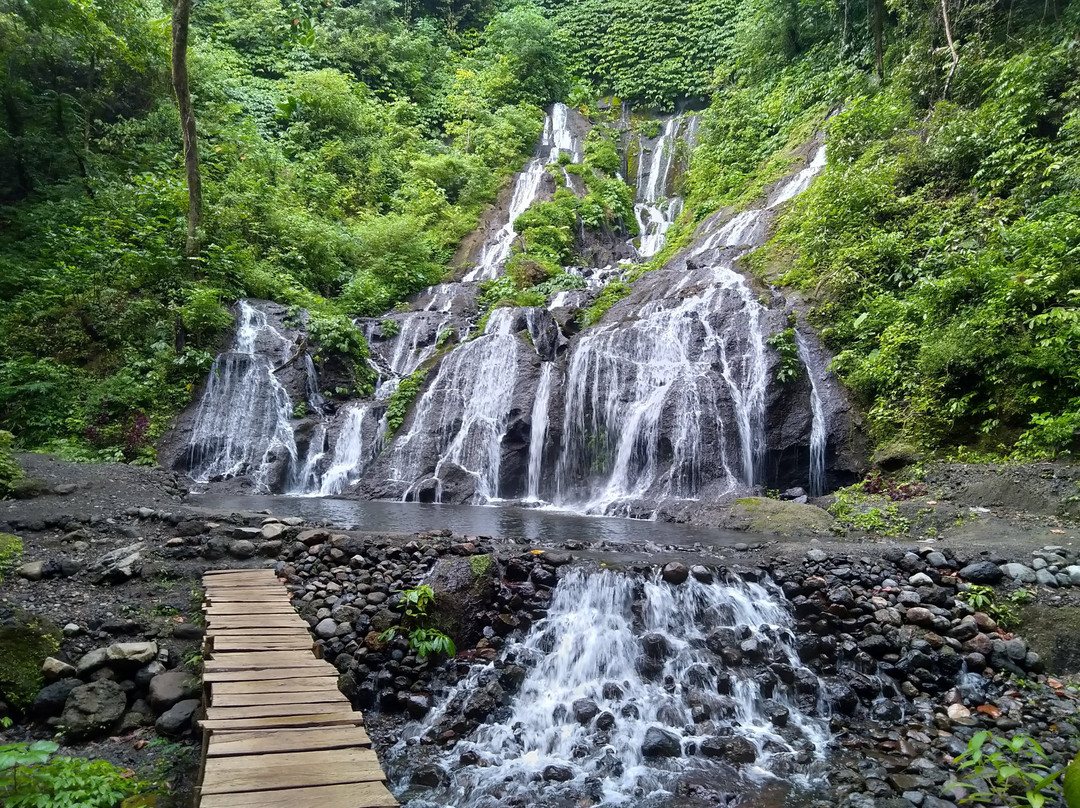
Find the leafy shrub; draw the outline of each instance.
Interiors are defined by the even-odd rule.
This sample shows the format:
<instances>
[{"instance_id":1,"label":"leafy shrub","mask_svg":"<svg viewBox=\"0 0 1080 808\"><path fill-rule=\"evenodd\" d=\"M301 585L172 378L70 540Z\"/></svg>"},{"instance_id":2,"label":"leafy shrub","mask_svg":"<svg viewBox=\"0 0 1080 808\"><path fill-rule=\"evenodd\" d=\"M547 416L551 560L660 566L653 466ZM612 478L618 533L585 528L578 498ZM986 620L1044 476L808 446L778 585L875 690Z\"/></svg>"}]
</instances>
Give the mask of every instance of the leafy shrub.
<instances>
[{"instance_id":1,"label":"leafy shrub","mask_svg":"<svg viewBox=\"0 0 1080 808\"><path fill-rule=\"evenodd\" d=\"M587 327L596 324L613 305L630 294L632 290L628 284L617 279L606 284L596 300L589 308L582 310L579 317L582 326Z\"/></svg>"},{"instance_id":2,"label":"leafy shrub","mask_svg":"<svg viewBox=\"0 0 1080 808\"><path fill-rule=\"evenodd\" d=\"M1029 808L1041 808L1062 794L1062 786L1059 781L1064 770L1054 768L1040 745L1031 736L1015 735L1008 739L996 736L987 731L979 731L969 741L967 750L954 760L957 770L957 778L946 784L945 790L960 789L964 795L958 801L962 804L996 804Z\"/></svg>"},{"instance_id":3,"label":"leafy shrub","mask_svg":"<svg viewBox=\"0 0 1080 808\"><path fill-rule=\"evenodd\" d=\"M39 741L32 744L20 743L0 746L0 799L7 808L112 808L127 797L156 790L155 785L134 779L132 772L122 770L105 761L92 761L81 758L54 756L59 747L52 741Z\"/></svg>"},{"instance_id":4,"label":"leafy shrub","mask_svg":"<svg viewBox=\"0 0 1080 808\"><path fill-rule=\"evenodd\" d=\"M410 649L422 660L431 655L444 654L450 657L456 656L456 648L453 640L440 630L416 625L428 619L428 609L434 604L435 596L430 586L423 584L417 587L399 591L401 596L398 606L404 608L407 621L415 625L409 630L400 625L394 626L381 633L378 638L380 642L389 642L400 632L408 631Z\"/></svg>"},{"instance_id":5,"label":"leafy shrub","mask_svg":"<svg viewBox=\"0 0 1080 808\"><path fill-rule=\"evenodd\" d=\"M780 357L780 365L776 375L777 380L782 384L786 384L799 378L803 375L803 365L798 353L795 331L792 327L772 335L766 341L769 346L776 350Z\"/></svg>"},{"instance_id":6,"label":"leafy shrub","mask_svg":"<svg viewBox=\"0 0 1080 808\"><path fill-rule=\"evenodd\" d=\"M905 534L910 528L910 522L901 515L896 505L891 502L882 503L863 491L860 483L847 488L842 488L835 492L835 498L828 510L836 519L836 527L842 530L858 530L885 536L897 536Z\"/></svg>"},{"instance_id":7,"label":"leafy shrub","mask_svg":"<svg viewBox=\"0 0 1080 808\"><path fill-rule=\"evenodd\" d=\"M387 405L386 413L388 436L393 436L401 426L418 394L426 375L426 369L421 368L409 376L402 378L391 395Z\"/></svg>"},{"instance_id":8,"label":"leafy shrub","mask_svg":"<svg viewBox=\"0 0 1080 808\"><path fill-rule=\"evenodd\" d=\"M189 288L185 293L185 302L180 311L180 316L186 330L197 346L212 346L223 332L233 324L233 317L221 302L221 292L213 287Z\"/></svg>"}]
</instances>

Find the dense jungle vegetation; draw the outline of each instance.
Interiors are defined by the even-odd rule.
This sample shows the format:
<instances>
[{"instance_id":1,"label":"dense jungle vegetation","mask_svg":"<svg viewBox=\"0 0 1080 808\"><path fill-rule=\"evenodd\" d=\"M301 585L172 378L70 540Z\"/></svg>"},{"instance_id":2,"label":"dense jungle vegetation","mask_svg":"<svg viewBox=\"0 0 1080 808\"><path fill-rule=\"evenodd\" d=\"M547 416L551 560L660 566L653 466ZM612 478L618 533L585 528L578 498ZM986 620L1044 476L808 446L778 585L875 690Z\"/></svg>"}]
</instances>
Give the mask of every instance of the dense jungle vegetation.
<instances>
[{"instance_id":1,"label":"dense jungle vegetation","mask_svg":"<svg viewBox=\"0 0 1080 808\"><path fill-rule=\"evenodd\" d=\"M231 321L226 304L245 295L308 308L313 336L324 346L361 357L367 348L345 315L378 313L442 277L456 245L535 146L545 105L563 99L599 118L601 96L659 110L706 105L697 151L682 184L689 203L665 254L687 241L696 222L720 206L746 203L791 165L792 151L825 126L830 163L818 183L785 214L771 243L750 259L754 272L803 291L845 381L866 405L874 440L1018 457L1076 450L1080 424L1080 8L1059 0L539 0L536 5L505 0L320 0L193 0L189 64L201 164L203 212L197 255L185 256L187 198L179 116L170 81L170 8L155 0L0 0L0 423L23 447L44 448L74 459L153 460L152 444L201 378ZM612 143L600 136L591 141L583 168L592 205L561 198L530 214L539 260L514 259L507 284L543 294L571 247L557 223L624 221L629 191L611 176Z\"/></svg>"}]
</instances>

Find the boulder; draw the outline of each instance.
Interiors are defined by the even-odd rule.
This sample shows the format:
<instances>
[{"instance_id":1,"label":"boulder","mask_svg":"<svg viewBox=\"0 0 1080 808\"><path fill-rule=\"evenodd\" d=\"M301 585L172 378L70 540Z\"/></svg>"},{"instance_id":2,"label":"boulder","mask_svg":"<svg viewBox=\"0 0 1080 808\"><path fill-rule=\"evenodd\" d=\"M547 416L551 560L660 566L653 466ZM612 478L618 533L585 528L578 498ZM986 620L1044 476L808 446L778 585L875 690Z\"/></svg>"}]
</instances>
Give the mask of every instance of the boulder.
<instances>
[{"instance_id":1,"label":"boulder","mask_svg":"<svg viewBox=\"0 0 1080 808\"><path fill-rule=\"evenodd\" d=\"M39 581L43 578L45 563L41 561L35 561L26 563L19 567L18 572L19 576L29 581Z\"/></svg>"},{"instance_id":2,"label":"boulder","mask_svg":"<svg viewBox=\"0 0 1080 808\"><path fill-rule=\"evenodd\" d=\"M674 757L681 755L681 740L674 732L658 727L650 727L646 732L641 749L642 754L647 758Z\"/></svg>"},{"instance_id":3,"label":"boulder","mask_svg":"<svg viewBox=\"0 0 1080 808\"><path fill-rule=\"evenodd\" d=\"M60 629L50 621L7 602L0 601L0 700L17 707L22 707L30 704L44 683L42 669L44 662L58 651L61 634Z\"/></svg>"},{"instance_id":4,"label":"boulder","mask_svg":"<svg viewBox=\"0 0 1080 808\"><path fill-rule=\"evenodd\" d=\"M67 678L53 682L42 689L35 698L31 707L31 713L37 720L43 720L60 715L63 711L68 698L72 690L83 685L80 680L73 678Z\"/></svg>"},{"instance_id":5,"label":"boulder","mask_svg":"<svg viewBox=\"0 0 1080 808\"><path fill-rule=\"evenodd\" d=\"M467 557L443 557L436 562L427 580L435 596L434 606L428 611L435 627L449 635L459 648L473 647L484 635L484 613L488 611L496 593L499 565L491 555L475 555Z\"/></svg>"},{"instance_id":6,"label":"boulder","mask_svg":"<svg viewBox=\"0 0 1080 808\"><path fill-rule=\"evenodd\" d=\"M142 552L146 547L145 542L139 542L107 553L94 563L90 569L93 583L110 583L115 584L122 583L139 574L142 567Z\"/></svg>"},{"instance_id":7,"label":"boulder","mask_svg":"<svg viewBox=\"0 0 1080 808\"><path fill-rule=\"evenodd\" d=\"M74 740L91 738L106 732L122 717L127 704L127 695L120 685L115 682L103 679L72 689L65 704L59 723L67 736Z\"/></svg>"},{"instance_id":8,"label":"boulder","mask_svg":"<svg viewBox=\"0 0 1080 808\"><path fill-rule=\"evenodd\" d=\"M54 657L49 657L44 660L42 667L42 673L48 681L54 681L75 676L76 672L76 668L68 663Z\"/></svg>"},{"instance_id":9,"label":"boulder","mask_svg":"<svg viewBox=\"0 0 1080 808\"><path fill-rule=\"evenodd\" d=\"M200 699L189 699L178 702L159 717L155 723L155 727L158 733L167 737L174 738L182 736L191 729L194 717L200 706Z\"/></svg>"},{"instance_id":10,"label":"boulder","mask_svg":"<svg viewBox=\"0 0 1080 808\"><path fill-rule=\"evenodd\" d=\"M690 573L689 569L686 565L679 562L670 562L663 567L661 575L664 581L668 583L677 585L686 581Z\"/></svg>"},{"instance_id":11,"label":"boulder","mask_svg":"<svg viewBox=\"0 0 1080 808\"><path fill-rule=\"evenodd\" d=\"M1004 574L1001 568L989 561L980 561L968 565L962 568L959 573L960 577L973 583L978 584L990 585L995 584L1002 580Z\"/></svg>"},{"instance_id":12,"label":"boulder","mask_svg":"<svg viewBox=\"0 0 1080 808\"><path fill-rule=\"evenodd\" d=\"M201 691L201 685L197 676L183 671L173 670L157 674L150 681L147 700L154 713L160 715L180 702L198 698Z\"/></svg>"}]
</instances>

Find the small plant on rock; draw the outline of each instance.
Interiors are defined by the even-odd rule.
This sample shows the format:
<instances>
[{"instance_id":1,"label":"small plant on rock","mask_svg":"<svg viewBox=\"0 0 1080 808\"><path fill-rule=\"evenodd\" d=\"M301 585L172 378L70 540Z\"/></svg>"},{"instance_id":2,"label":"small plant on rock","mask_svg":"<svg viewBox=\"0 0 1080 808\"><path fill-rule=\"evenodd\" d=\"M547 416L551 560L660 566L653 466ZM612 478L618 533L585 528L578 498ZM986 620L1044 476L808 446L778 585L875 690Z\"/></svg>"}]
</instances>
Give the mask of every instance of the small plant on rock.
<instances>
[{"instance_id":1,"label":"small plant on rock","mask_svg":"<svg viewBox=\"0 0 1080 808\"><path fill-rule=\"evenodd\" d=\"M1064 770L1054 768L1040 745L1031 736L1017 735L1007 739L997 737L986 731L980 731L973 736L966 751L953 761L957 766L957 778L946 784L945 791L962 790L964 795L958 798L959 804L994 804L1010 807L1041 808L1062 793L1060 778Z\"/></svg>"},{"instance_id":2,"label":"small plant on rock","mask_svg":"<svg viewBox=\"0 0 1080 808\"><path fill-rule=\"evenodd\" d=\"M456 646L450 637L437 629L415 625L411 629L399 624L391 627L379 635L380 642L389 642L400 633L408 632L410 649L422 660L430 655L442 653L452 657L456 655ZM416 624L428 621L427 608L434 604L435 596L430 586L424 584L414 588L400 591L399 607L404 607L407 621Z\"/></svg>"}]
</instances>

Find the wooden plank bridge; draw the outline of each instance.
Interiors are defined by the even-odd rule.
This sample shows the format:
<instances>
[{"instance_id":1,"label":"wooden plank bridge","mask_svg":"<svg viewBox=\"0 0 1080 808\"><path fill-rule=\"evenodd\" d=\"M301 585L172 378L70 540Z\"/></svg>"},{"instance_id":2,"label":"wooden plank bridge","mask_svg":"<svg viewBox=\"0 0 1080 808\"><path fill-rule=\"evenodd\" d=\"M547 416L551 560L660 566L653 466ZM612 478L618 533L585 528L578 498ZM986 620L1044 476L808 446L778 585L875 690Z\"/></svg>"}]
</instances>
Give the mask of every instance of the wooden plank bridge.
<instances>
[{"instance_id":1,"label":"wooden plank bridge","mask_svg":"<svg viewBox=\"0 0 1080 808\"><path fill-rule=\"evenodd\" d=\"M322 659L305 622L293 609L286 591L270 569L208 571L203 578L206 595L204 610L208 627L204 649L204 690L203 750L197 808L388 808L399 805L385 786L386 779L363 725L363 718L337 689L337 670Z\"/></svg>"}]
</instances>

